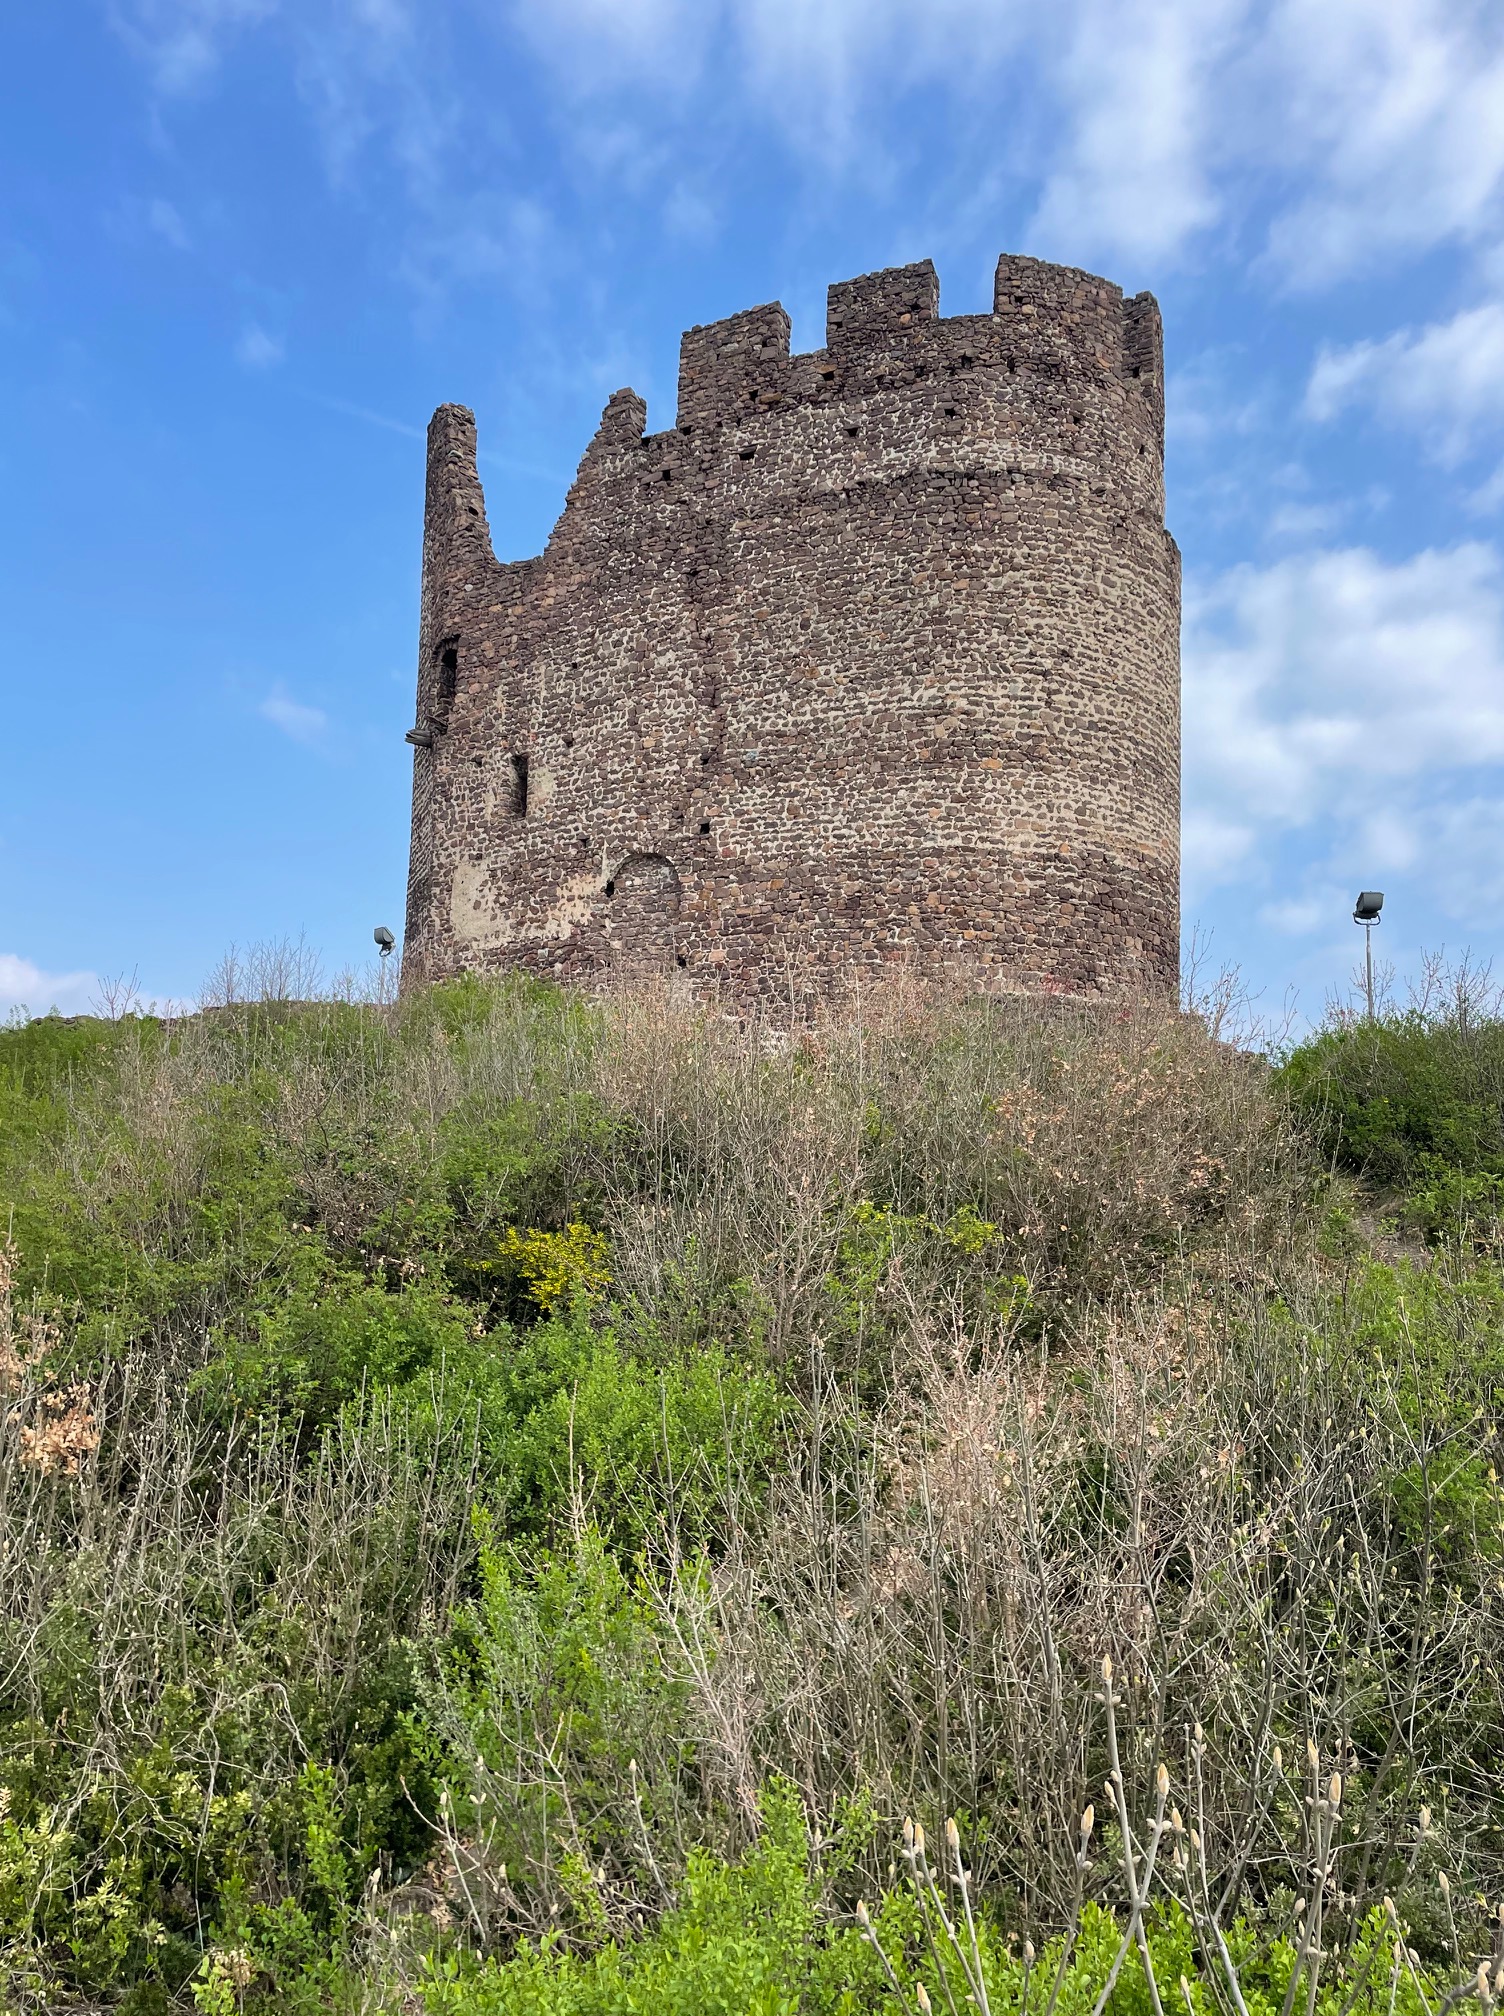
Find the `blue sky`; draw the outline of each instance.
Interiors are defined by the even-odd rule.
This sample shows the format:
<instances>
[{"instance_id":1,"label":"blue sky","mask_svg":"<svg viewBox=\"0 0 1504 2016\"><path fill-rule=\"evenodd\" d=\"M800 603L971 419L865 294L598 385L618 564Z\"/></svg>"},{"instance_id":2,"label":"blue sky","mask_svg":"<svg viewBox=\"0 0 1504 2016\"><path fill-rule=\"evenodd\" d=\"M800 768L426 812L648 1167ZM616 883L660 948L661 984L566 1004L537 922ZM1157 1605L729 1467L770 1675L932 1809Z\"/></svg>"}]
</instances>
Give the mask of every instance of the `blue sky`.
<instances>
[{"instance_id":1,"label":"blue sky","mask_svg":"<svg viewBox=\"0 0 1504 2016\"><path fill-rule=\"evenodd\" d=\"M1352 967L1356 888L1388 891L1383 950L1404 978L1425 948L1504 950L1504 9L1444 0L531 0L51 0L0 20L0 651L6 696L0 819L0 1005L87 1007L102 977L134 970L148 995L192 997L228 945L304 932L333 968L365 960L375 922L402 923L424 424L441 399L475 407L492 528L503 559L540 550L607 394L630 383L648 398L650 428L671 424L679 331L773 297L790 309L798 348L819 344L828 281L928 255L940 269L943 313L985 309L997 253L1020 249L1155 290L1165 310L1170 409L1169 515L1186 567L1185 916L1273 1002L1294 987L1309 1014Z\"/></svg>"}]
</instances>

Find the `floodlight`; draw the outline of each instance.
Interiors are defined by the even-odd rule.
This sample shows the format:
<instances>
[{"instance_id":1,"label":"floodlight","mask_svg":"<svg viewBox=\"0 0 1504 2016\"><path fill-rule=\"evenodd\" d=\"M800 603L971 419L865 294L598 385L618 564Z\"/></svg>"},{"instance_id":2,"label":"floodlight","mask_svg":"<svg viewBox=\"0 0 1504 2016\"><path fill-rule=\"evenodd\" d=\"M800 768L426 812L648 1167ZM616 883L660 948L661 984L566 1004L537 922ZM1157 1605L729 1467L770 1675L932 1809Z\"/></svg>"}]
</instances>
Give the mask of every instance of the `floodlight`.
<instances>
[{"instance_id":1,"label":"floodlight","mask_svg":"<svg viewBox=\"0 0 1504 2016\"><path fill-rule=\"evenodd\" d=\"M1354 912L1354 921L1363 924L1372 924L1377 922L1384 902L1383 892L1363 891L1358 896Z\"/></svg>"},{"instance_id":2,"label":"floodlight","mask_svg":"<svg viewBox=\"0 0 1504 2016\"><path fill-rule=\"evenodd\" d=\"M395 945L395 938L390 929L384 925L379 925L374 929L373 938L383 959L390 955Z\"/></svg>"}]
</instances>

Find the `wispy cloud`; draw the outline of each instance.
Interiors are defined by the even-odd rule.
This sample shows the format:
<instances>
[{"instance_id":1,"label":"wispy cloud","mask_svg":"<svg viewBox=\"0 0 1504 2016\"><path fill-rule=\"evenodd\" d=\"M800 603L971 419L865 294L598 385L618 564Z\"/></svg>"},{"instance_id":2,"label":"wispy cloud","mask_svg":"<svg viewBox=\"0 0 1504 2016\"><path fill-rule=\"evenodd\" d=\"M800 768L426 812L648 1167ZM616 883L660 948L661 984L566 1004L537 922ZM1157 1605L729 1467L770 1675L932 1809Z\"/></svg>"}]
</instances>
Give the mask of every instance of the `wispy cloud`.
<instances>
[{"instance_id":1,"label":"wispy cloud","mask_svg":"<svg viewBox=\"0 0 1504 2016\"><path fill-rule=\"evenodd\" d=\"M98 994L100 982L96 974L89 970L51 974L17 953L0 953L0 1020L22 1013L44 1014L55 1008L65 1013L88 1013Z\"/></svg>"},{"instance_id":2,"label":"wispy cloud","mask_svg":"<svg viewBox=\"0 0 1504 2016\"><path fill-rule=\"evenodd\" d=\"M1365 407L1383 422L1415 431L1442 461L1454 463L1470 452L1480 427L1495 429L1504 424L1504 304L1489 302L1418 330L1404 329L1385 338L1321 349L1304 398L1307 414L1319 421L1331 421L1352 405Z\"/></svg>"},{"instance_id":3,"label":"wispy cloud","mask_svg":"<svg viewBox=\"0 0 1504 2016\"><path fill-rule=\"evenodd\" d=\"M1484 481L1466 496L1465 502L1469 510L1481 516L1487 516L1504 509L1504 461L1501 461Z\"/></svg>"},{"instance_id":4,"label":"wispy cloud","mask_svg":"<svg viewBox=\"0 0 1504 2016\"><path fill-rule=\"evenodd\" d=\"M172 203L162 198L155 198L147 205L147 222L150 229L175 250L186 251L190 249L190 240L180 213Z\"/></svg>"},{"instance_id":5,"label":"wispy cloud","mask_svg":"<svg viewBox=\"0 0 1504 2016\"><path fill-rule=\"evenodd\" d=\"M417 424L400 420L337 397L314 391L306 391L301 395L327 410L410 439L421 441L426 439L425 429Z\"/></svg>"},{"instance_id":6,"label":"wispy cloud","mask_svg":"<svg viewBox=\"0 0 1504 2016\"><path fill-rule=\"evenodd\" d=\"M1362 547L1294 555L1263 568L1240 566L1187 592L1185 670L1186 884L1198 897L1269 856L1280 833L1321 830L1340 851L1360 842L1367 858L1410 866L1427 878L1438 901L1446 894L1440 840L1450 809L1462 798L1504 802L1504 565L1492 545L1473 542L1391 563Z\"/></svg>"},{"instance_id":7,"label":"wispy cloud","mask_svg":"<svg viewBox=\"0 0 1504 2016\"><path fill-rule=\"evenodd\" d=\"M1504 179L1504 12L1464 0L1277 0L1268 9L1248 8L1248 27L1258 35L1242 73L1251 85L1244 114L1248 122L1268 120L1267 137L1254 149L1267 167L1283 171L1298 194L1281 205L1269 233L1271 254L1295 279L1318 288L1398 252L1420 252L1449 242L1484 243L1497 230Z\"/></svg>"},{"instance_id":8,"label":"wispy cloud","mask_svg":"<svg viewBox=\"0 0 1504 2016\"><path fill-rule=\"evenodd\" d=\"M157 89L169 95L184 94L202 85L218 67L225 50L238 32L263 22L276 13L278 0L117 0L110 12L116 28L148 65Z\"/></svg>"},{"instance_id":9,"label":"wispy cloud","mask_svg":"<svg viewBox=\"0 0 1504 2016\"><path fill-rule=\"evenodd\" d=\"M482 29L539 60L567 146L603 175L602 136L621 135L630 172L654 179L671 222L699 221L695 198L685 198L685 145L665 143L664 123L685 136L739 122L760 124L819 175L863 183L892 178L913 151L908 111L917 92L945 94L955 115L956 155L972 157L973 181L1034 210L1030 238L1049 255L1168 261L1215 232L1242 234L1253 186L1270 208L1264 243L1276 269L1304 286L1321 286L1391 255L1456 242L1485 246L1498 231L1504 186L1504 11L1458 0L1093 0L1036 9L1019 0L640 0L518 1L481 12ZM115 0L115 19L165 96L203 87L241 38L258 28L279 38L338 180L367 148L381 147L423 204L466 192L465 89L447 32L459 9L382 0ZM448 247L459 271L486 280L493 270L471 224Z\"/></svg>"},{"instance_id":10,"label":"wispy cloud","mask_svg":"<svg viewBox=\"0 0 1504 2016\"><path fill-rule=\"evenodd\" d=\"M1001 158L1020 189L1034 176L1042 184L1031 235L1053 257L1071 245L1116 257L1168 259L1214 229L1241 228L1251 179L1274 201L1266 243L1273 264L1303 285L1322 285L1401 248L1416 251L1451 240L1483 241L1496 226L1504 175L1504 15L1446 0L1070 0L1044 11L1010 0L703 0L559 0L548 8L518 6L513 20L568 94L618 100L652 90L668 105L700 104L710 91L738 116L768 121L822 169L865 179L881 171L915 89L942 89L957 105L1010 108L1006 131L993 118L979 122L978 141L994 174ZM1008 132L1027 136L1027 146L1010 158Z\"/></svg>"},{"instance_id":11,"label":"wispy cloud","mask_svg":"<svg viewBox=\"0 0 1504 2016\"><path fill-rule=\"evenodd\" d=\"M285 358L285 346L282 340L270 334L258 324L252 322L242 331L234 347L235 360L245 368L255 371L267 370L280 364Z\"/></svg>"},{"instance_id":12,"label":"wispy cloud","mask_svg":"<svg viewBox=\"0 0 1504 2016\"><path fill-rule=\"evenodd\" d=\"M308 746L320 741L328 727L328 717L324 710L296 701L280 685L259 704L259 715L296 743Z\"/></svg>"},{"instance_id":13,"label":"wispy cloud","mask_svg":"<svg viewBox=\"0 0 1504 2016\"><path fill-rule=\"evenodd\" d=\"M1125 34L1124 9L1113 0L1077 0L1067 50L1053 67L1054 83L1067 115L1056 162L1051 167L1030 235L1044 248L1076 247L1148 259L1163 259L1219 220L1225 204L1216 184L1214 141L1219 94L1218 73L1246 10L1237 0L1154 0L1134 10L1132 32Z\"/></svg>"}]
</instances>

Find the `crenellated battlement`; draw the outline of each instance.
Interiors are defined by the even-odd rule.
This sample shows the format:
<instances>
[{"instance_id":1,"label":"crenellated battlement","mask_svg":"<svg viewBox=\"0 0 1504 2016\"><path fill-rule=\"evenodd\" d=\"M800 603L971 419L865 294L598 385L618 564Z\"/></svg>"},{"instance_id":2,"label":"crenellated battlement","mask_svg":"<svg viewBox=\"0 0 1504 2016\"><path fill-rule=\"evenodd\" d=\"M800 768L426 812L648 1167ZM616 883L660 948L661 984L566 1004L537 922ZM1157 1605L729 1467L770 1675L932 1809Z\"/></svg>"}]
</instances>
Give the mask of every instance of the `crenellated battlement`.
<instances>
[{"instance_id":1,"label":"crenellated battlement","mask_svg":"<svg viewBox=\"0 0 1504 2016\"><path fill-rule=\"evenodd\" d=\"M907 266L883 270L828 287L826 349L835 360L854 358L866 350L891 347L894 342L917 335L926 325L939 319L939 280L932 263L928 260Z\"/></svg>"},{"instance_id":2,"label":"crenellated battlement","mask_svg":"<svg viewBox=\"0 0 1504 2016\"><path fill-rule=\"evenodd\" d=\"M773 303L743 311L720 322L691 328L681 339L678 390L677 426L683 431L716 424L719 420L754 409L765 396L781 396L790 360L790 319L780 304Z\"/></svg>"},{"instance_id":3,"label":"crenellated battlement","mask_svg":"<svg viewBox=\"0 0 1504 2016\"><path fill-rule=\"evenodd\" d=\"M1084 272L1017 255L1004 255L997 264L991 315L940 317L938 276L929 260L832 284L828 289L826 347L816 352L790 354L788 315L774 302L686 332L681 345L676 428L686 435L738 422L790 405L866 397L872 391L924 378L986 368L1041 378L1056 387L1139 400L1162 443L1162 364L1159 314L1151 295L1126 301L1119 287Z\"/></svg>"}]
</instances>

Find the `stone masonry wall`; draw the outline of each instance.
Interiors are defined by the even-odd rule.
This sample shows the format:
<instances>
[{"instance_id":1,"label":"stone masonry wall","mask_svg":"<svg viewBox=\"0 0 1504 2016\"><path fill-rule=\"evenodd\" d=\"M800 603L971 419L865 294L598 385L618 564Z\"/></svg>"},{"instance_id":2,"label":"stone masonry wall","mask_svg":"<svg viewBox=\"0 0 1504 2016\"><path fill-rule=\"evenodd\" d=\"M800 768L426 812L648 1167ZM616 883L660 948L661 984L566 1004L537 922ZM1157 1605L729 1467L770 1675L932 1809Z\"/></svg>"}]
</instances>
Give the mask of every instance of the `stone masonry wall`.
<instances>
[{"instance_id":1,"label":"stone masonry wall","mask_svg":"<svg viewBox=\"0 0 1504 2016\"><path fill-rule=\"evenodd\" d=\"M991 315L939 318L937 276L928 261L832 286L825 349L791 357L788 316L774 303L686 333L674 430L645 436L645 403L629 390L613 394L543 556L503 566L491 550L469 411L441 406L430 425L405 981L514 966L577 982L663 971L735 1006L821 992L899 960L996 989L1082 995L1173 990L1178 964L1179 557L1163 523L1163 355L1157 303L1075 270L1004 256Z\"/></svg>"}]
</instances>

